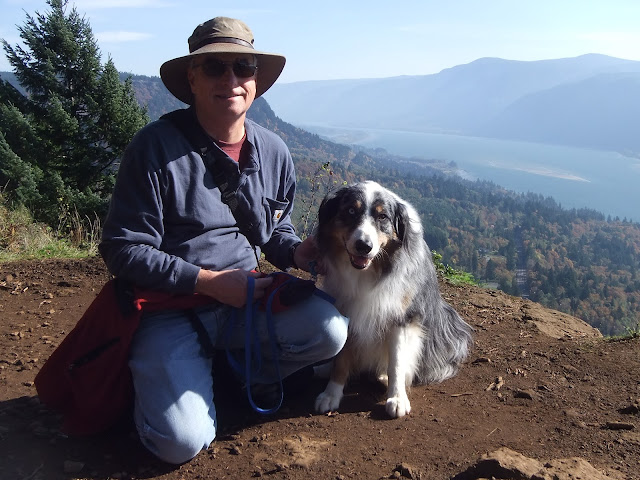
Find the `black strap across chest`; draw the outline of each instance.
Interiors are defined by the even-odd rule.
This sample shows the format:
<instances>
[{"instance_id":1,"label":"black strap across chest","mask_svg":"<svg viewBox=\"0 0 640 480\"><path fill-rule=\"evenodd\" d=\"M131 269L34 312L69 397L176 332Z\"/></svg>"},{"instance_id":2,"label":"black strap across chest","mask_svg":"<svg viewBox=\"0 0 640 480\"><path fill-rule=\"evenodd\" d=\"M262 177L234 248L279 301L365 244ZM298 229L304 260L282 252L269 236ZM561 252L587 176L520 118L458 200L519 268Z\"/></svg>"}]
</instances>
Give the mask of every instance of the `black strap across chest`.
<instances>
[{"instance_id":1,"label":"black strap across chest","mask_svg":"<svg viewBox=\"0 0 640 480\"><path fill-rule=\"evenodd\" d=\"M171 121L181 132L195 150L202 158L205 165L212 175L221 195L222 200L230 209L242 234L246 236L251 244L255 244L251 234L253 226L245 216L239 214L238 207L238 201L236 197L237 179L226 171L224 162L219 161L220 156L227 156L220 149L216 147L212 140L204 131L197 121L193 112L188 109L180 109L165 114L160 118Z\"/></svg>"}]
</instances>

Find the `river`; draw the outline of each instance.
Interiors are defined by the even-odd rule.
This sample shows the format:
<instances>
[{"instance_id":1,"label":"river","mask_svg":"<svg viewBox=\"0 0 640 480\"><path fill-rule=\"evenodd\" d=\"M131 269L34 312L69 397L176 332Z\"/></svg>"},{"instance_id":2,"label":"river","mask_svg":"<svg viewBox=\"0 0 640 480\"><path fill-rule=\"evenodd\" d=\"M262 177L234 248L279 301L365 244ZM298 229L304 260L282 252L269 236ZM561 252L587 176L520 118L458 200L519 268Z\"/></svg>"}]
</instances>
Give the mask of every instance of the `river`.
<instances>
[{"instance_id":1,"label":"river","mask_svg":"<svg viewBox=\"0 0 640 480\"><path fill-rule=\"evenodd\" d=\"M350 129L313 125L305 125L301 127L336 142L353 144L374 148L380 147L395 155L455 162L462 178L488 180L515 192L531 192L552 197L565 208L588 208L622 219L640 221L640 159L617 152L486 138L442 134L370 129Z\"/></svg>"}]
</instances>

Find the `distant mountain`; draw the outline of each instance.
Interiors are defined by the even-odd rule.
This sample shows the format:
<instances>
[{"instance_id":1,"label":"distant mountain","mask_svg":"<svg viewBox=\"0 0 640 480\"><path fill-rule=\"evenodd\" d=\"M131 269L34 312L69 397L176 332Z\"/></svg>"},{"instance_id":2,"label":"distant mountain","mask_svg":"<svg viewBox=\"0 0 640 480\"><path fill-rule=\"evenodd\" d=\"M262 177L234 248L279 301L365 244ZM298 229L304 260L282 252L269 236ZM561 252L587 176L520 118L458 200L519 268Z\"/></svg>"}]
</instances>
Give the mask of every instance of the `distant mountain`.
<instances>
[{"instance_id":1,"label":"distant mountain","mask_svg":"<svg viewBox=\"0 0 640 480\"><path fill-rule=\"evenodd\" d=\"M620 59L596 54L590 54L572 58L528 62L487 58L446 69L436 74L423 76L406 76L377 79L314 81L275 84L264 96L278 116L287 122L301 126L318 124L339 127L360 127L460 134L614 150L637 155L640 151L640 136L637 131L640 96L640 62ZM131 75L138 102L147 106L152 121L168 111L186 106L168 92L159 77ZM19 87L13 73L0 71L0 77ZM121 73L123 79L130 75Z\"/></svg>"},{"instance_id":2,"label":"distant mountain","mask_svg":"<svg viewBox=\"0 0 640 480\"><path fill-rule=\"evenodd\" d=\"M297 125L323 124L339 127L362 127L447 133L540 141L578 146L638 150L638 135L629 133L628 114L640 92L640 62L619 59L602 55L591 54L573 58L527 62L488 58L447 69L434 75L351 80L300 82L274 85L264 96L282 119ZM548 117L563 120L562 128L549 133ZM596 118L604 113L607 119L606 128L598 129L606 121ZM632 99L627 103L617 101L625 97ZM599 135L591 135L595 128ZM537 104L544 97L545 103ZM531 128L544 123L540 128Z\"/></svg>"},{"instance_id":3,"label":"distant mountain","mask_svg":"<svg viewBox=\"0 0 640 480\"><path fill-rule=\"evenodd\" d=\"M543 143L565 144L614 150L626 149L632 152L640 152L640 122L638 118L640 111L640 73L608 73L598 75L579 82L561 85L522 97L503 110L477 131L483 135L493 137L503 137Z\"/></svg>"},{"instance_id":4,"label":"distant mountain","mask_svg":"<svg viewBox=\"0 0 640 480\"><path fill-rule=\"evenodd\" d=\"M172 111L179 108L184 108L186 105L177 99L168 91L159 77L153 77L120 73L121 81L131 76L136 98L139 104L147 107L149 116L151 120L155 120L165 113Z\"/></svg>"},{"instance_id":5,"label":"distant mountain","mask_svg":"<svg viewBox=\"0 0 640 480\"><path fill-rule=\"evenodd\" d=\"M0 72L0 79L4 80L8 82L24 95L26 91L22 88L13 72Z\"/></svg>"}]
</instances>

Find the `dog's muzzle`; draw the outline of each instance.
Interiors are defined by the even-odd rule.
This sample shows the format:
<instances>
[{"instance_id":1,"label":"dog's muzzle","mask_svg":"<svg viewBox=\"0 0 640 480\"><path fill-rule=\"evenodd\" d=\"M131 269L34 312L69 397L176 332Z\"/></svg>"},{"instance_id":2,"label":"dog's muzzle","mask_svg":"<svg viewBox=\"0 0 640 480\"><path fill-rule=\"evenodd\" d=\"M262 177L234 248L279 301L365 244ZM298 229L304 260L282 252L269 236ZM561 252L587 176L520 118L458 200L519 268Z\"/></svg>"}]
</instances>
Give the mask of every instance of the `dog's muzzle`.
<instances>
[{"instance_id":1,"label":"dog's muzzle","mask_svg":"<svg viewBox=\"0 0 640 480\"><path fill-rule=\"evenodd\" d=\"M373 249L373 245L370 240L366 240L358 239L355 243L354 248L355 250L355 254L352 254L347 248L347 252L349 253L351 263L354 268L361 269L365 269L371 264L373 257L368 256Z\"/></svg>"}]
</instances>

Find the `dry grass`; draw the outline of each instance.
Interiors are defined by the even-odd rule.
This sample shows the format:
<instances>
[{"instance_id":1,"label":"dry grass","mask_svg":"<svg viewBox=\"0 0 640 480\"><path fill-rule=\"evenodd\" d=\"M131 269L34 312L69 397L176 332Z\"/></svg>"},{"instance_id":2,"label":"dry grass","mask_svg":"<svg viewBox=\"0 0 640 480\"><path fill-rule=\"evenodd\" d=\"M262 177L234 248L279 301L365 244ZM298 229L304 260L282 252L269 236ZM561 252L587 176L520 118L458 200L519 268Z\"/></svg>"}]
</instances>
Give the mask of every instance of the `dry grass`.
<instances>
[{"instance_id":1,"label":"dry grass","mask_svg":"<svg viewBox=\"0 0 640 480\"><path fill-rule=\"evenodd\" d=\"M44 224L35 222L32 215L26 208L21 206L15 207L10 206L0 191L0 262L24 259L53 258L81 258L96 255L99 241L101 228L99 219L81 219L77 213L70 218L71 229L68 234L63 235Z\"/></svg>"}]
</instances>

